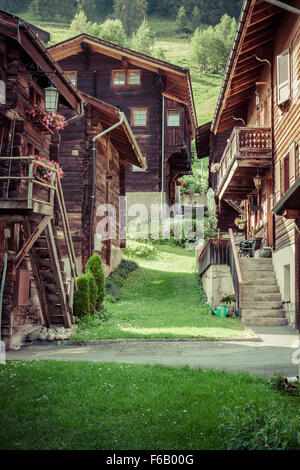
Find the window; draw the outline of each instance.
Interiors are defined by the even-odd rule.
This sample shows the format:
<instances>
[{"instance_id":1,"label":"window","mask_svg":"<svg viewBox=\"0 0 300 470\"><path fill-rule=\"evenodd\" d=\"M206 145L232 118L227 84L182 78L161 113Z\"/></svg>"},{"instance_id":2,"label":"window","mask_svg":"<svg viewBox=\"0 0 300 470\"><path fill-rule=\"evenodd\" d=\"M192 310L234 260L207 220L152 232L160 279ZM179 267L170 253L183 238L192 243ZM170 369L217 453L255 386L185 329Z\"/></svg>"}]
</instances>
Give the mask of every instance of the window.
<instances>
[{"instance_id":1,"label":"window","mask_svg":"<svg viewBox=\"0 0 300 470\"><path fill-rule=\"evenodd\" d=\"M290 78L290 50L288 49L281 54L277 56L277 101L278 105L282 104L288 100L289 100L291 91Z\"/></svg>"},{"instance_id":2,"label":"window","mask_svg":"<svg viewBox=\"0 0 300 470\"><path fill-rule=\"evenodd\" d=\"M130 70L113 70L112 73L112 84L116 86L131 85L140 85L141 83L141 72L142 71L138 70L128 69Z\"/></svg>"},{"instance_id":3,"label":"window","mask_svg":"<svg viewBox=\"0 0 300 470\"><path fill-rule=\"evenodd\" d=\"M138 70L128 70L128 84L131 85L140 85L140 71Z\"/></svg>"},{"instance_id":4,"label":"window","mask_svg":"<svg viewBox=\"0 0 300 470\"><path fill-rule=\"evenodd\" d=\"M132 108L131 124L134 126L146 126L147 124L147 108Z\"/></svg>"},{"instance_id":5,"label":"window","mask_svg":"<svg viewBox=\"0 0 300 470\"><path fill-rule=\"evenodd\" d=\"M113 71L112 79L113 85L125 85L125 71Z\"/></svg>"},{"instance_id":6,"label":"window","mask_svg":"<svg viewBox=\"0 0 300 470\"><path fill-rule=\"evenodd\" d=\"M132 171L135 172L145 172L146 170L145 168L141 168L135 165L132 165ZM146 162L146 154L143 154L143 156ZM146 167L147 169L147 164Z\"/></svg>"},{"instance_id":7,"label":"window","mask_svg":"<svg viewBox=\"0 0 300 470\"><path fill-rule=\"evenodd\" d=\"M35 88L31 87L30 86L29 93L29 104L33 106L34 105L38 104L43 103L43 101L42 97Z\"/></svg>"},{"instance_id":8,"label":"window","mask_svg":"<svg viewBox=\"0 0 300 470\"><path fill-rule=\"evenodd\" d=\"M74 86L77 86L77 72L75 71L68 71L66 72L65 73L65 74L67 77L71 82Z\"/></svg>"},{"instance_id":9,"label":"window","mask_svg":"<svg viewBox=\"0 0 300 470\"><path fill-rule=\"evenodd\" d=\"M180 124L180 110L168 110L167 117L167 125L170 126L179 126Z\"/></svg>"}]
</instances>

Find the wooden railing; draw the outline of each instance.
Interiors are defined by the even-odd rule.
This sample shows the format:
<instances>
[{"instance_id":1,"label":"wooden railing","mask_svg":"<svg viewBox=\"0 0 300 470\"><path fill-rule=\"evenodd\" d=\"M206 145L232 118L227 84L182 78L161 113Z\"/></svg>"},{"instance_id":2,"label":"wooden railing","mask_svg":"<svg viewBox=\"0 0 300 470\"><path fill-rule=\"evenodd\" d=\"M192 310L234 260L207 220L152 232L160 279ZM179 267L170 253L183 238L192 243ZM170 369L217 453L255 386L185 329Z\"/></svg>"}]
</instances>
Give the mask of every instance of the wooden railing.
<instances>
[{"instance_id":1,"label":"wooden railing","mask_svg":"<svg viewBox=\"0 0 300 470\"><path fill-rule=\"evenodd\" d=\"M272 149L272 134L270 128L250 127L235 127L229 139L221 160L220 163L220 167L218 171L218 189L220 188L227 176L231 168L233 163L236 158L251 158L251 156L256 158L263 157L269 154L271 157Z\"/></svg>"},{"instance_id":2,"label":"wooden railing","mask_svg":"<svg viewBox=\"0 0 300 470\"><path fill-rule=\"evenodd\" d=\"M198 260L198 271L201 276L203 273L210 265L215 264L219 265L222 264L229 265L229 239L215 239L209 239L200 254Z\"/></svg>"},{"instance_id":3,"label":"wooden railing","mask_svg":"<svg viewBox=\"0 0 300 470\"><path fill-rule=\"evenodd\" d=\"M236 305L241 317L241 305L240 301L241 297L241 291L243 282L238 253L236 248L233 231L232 229L229 229L230 244L229 247L229 265L233 282L234 289L236 297Z\"/></svg>"},{"instance_id":4,"label":"wooden railing","mask_svg":"<svg viewBox=\"0 0 300 470\"><path fill-rule=\"evenodd\" d=\"M23 193L18 195L22 197L26 203L24 209L32 209L34 201L48 204L54 208L56 201L62 223L62 229L67 250L67 253L70 265L71 274L70 293L69 292L70 305L72 305L73 299L73 292L77 289L76 278L78 276L76 264L76 259L71 234L63 193L62 186L59 177L59 172L56 167L48 165L37 160L32 156L22 156L18 157L0 157L0 162L18 162L20 163L28 161L28 175L18 175L0 176L0 182L3 181L9 186L11 181L22 182L27 182L27 189L23 187ZM51 173L51 182L47 183L37 179L35 168L39 168L44 169ZM47 190L43 194L42 199L36 199L34 193L34 185ZM9 190L4 190L5 198L0 198L0 205L2 200L12 202L11 207L13 209L14 199L10 199L9 194ZM32 245L43 229L42 224L37 232L33 234L33 238L28 243ZM20 253L20 259L22 259L23 253ZM49 219L49 224L53 215Z\"/></svg>"}]
</instances>

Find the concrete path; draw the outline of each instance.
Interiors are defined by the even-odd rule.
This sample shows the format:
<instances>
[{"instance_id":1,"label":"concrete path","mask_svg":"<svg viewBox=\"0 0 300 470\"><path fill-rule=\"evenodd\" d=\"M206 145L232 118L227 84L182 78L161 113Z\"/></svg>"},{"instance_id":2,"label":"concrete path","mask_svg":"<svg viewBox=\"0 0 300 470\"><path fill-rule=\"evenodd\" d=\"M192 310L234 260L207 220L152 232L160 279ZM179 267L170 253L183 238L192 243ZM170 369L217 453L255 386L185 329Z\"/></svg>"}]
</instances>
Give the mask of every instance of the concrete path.
<instances>
[{"instance_id":1,"label":"concrete path","mask_svg":"<svg viewBox=\"0 0 300 470\"><path fill-rule=\"evenodd\" d=\"M25 347L22 350L7 352L7 360L51 360L131 363L138 364L158 364L178 367L188 365L192 367L206 369L210 368L221 369L233 372L244 371L263 376L268 377L277 372L285 376L293 376L298 375L298 365L293 364L291 356L299 346L299 337L298 332L287 327L253 327L255 332L261 341L216 341L194 340L113 340L94 342L83 345L66 344L67 342L60 344L37 344Z\"/></svg>"}]
</instances>

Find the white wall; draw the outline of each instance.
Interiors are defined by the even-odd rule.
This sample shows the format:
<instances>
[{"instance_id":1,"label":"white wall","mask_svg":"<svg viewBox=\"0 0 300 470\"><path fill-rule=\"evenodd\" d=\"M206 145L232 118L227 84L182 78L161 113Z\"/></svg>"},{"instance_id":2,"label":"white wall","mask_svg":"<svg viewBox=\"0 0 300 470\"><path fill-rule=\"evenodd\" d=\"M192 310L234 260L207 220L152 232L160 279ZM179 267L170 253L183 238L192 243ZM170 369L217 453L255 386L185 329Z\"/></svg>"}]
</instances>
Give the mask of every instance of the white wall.
<instances>
[{"instance_id":1,"label":"white wall","mask_svg":"<svg viewBox=\"0 0 300 470\"><path fill-rule=\"evenodd\" d=\"M273 253L273 263L281 295L283 301L290 300L290 302L285 304L286 311L287 315L288 323L293 326L295 325L295 304L296 300L295 295L295 247L291 245ZM289 294L290 299L286 299L287 293L287 284L285 276L289 270L284 268L289 266L290 280L290 296Z\"/></svg>"}]
</instances>

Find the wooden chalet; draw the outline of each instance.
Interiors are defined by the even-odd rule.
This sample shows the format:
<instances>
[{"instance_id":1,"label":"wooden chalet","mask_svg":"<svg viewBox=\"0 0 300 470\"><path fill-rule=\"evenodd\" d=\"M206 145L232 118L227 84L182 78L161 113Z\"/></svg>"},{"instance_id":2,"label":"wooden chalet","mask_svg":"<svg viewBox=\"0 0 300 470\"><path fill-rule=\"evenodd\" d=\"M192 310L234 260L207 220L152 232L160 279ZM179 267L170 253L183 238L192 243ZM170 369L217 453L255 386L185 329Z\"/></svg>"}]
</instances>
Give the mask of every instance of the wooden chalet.
<instances>
[{"instance_id":1,"label":"wooden chalet","mask_svg":"<svg viewBox=\"0 0 300 470\"><path fill-rule=\"evenodd\" d=\"M74 250L68 220L60 177L60 170L57 163L60 143L60 132L46 123L48 112L45 107L46 89L56 89L54 96L59 95L59 103L67 109L70 115L69 129L82 112L84 100L36 36L28 24L13 16L0 10L0 227L0 303L1 339L10 347L13 336L22 328L28 329L35 325L72 327L73 322L72 307L77 271ZM67 277L61 251L62 245L70 267L70 271Z\"/></svg>"},{"instance_id":2,"label":"wooden chalet","mask_svg":"<svg viewBox=\"0 0 300 470\"><path fill-rule=\"evenodd\" d=\"M125 114L146 161L146 168L142 169L131 163L126 165L126 189L128 206L133 202L145 203L148 207L153 203L164 201L170 205L176 202L176 181L180 176L191 173L191 142L194 136L197 123L189 71L185 69L85 34L81 34L49 48L51 55L61 66L80 91L118 107Z\"/></svg>"},{"instance_id":3,"label":"wooden chalet","mask_svg":"<svg viewBox=\"0 0 300 470\"><path fill-rule=\"evenodd\" d=\"M73 124L65 129L62 135L60 149L59 162L64 171L65 176L62 181L71 233L74 244L76 258L79 272L85 265L88 257L94 252L100 252L106 273L117 267L122 256L120 249L125 239L126 207L121 197L125 198L125 168L126 164L134 165L141 169L145 168L145 162L125 115L120 110L89 95L82 93L86 103L84 115ZM110 224L111 236L107 237L104 232L108 231L106 225L100 230L99 225L105 216ZM92 148L94 136L98 136L95 145L95 159L93 164ZM111 205L112 213L108 213L100 207L105 204ZM61 106L61 112L67 116L68 111Z\"/></svg>"},{"instance_id":4,"label":"wooden chalet","mask_svg":"<svg viewBox=\"0 0 300 470\"><path fill-rule=\"evenodd\" d=\"M228 236L228 231L236 228L234 221L237 217L245 219L245 228L241 231L246 239L254 241L255 259L245 261L236 255L234 265L231 269L235 289L239 297L240 309L245 321L250 324L280 325L286 322L300 328L299 224L300 220L299 165L300 113L300 1L244 0L239 24L213 120L210 127L201 126L197 131L197 147L200 158L206 153L209 144L210 166L210 183L215 192L218 205L218 220L220 235L234 244L233 238ZM263 247L272 249L272 258L268 261L258 257L267 251L260 251ZM251 272L256 270L256 284Z\"/></svg>"}]
</instances>

